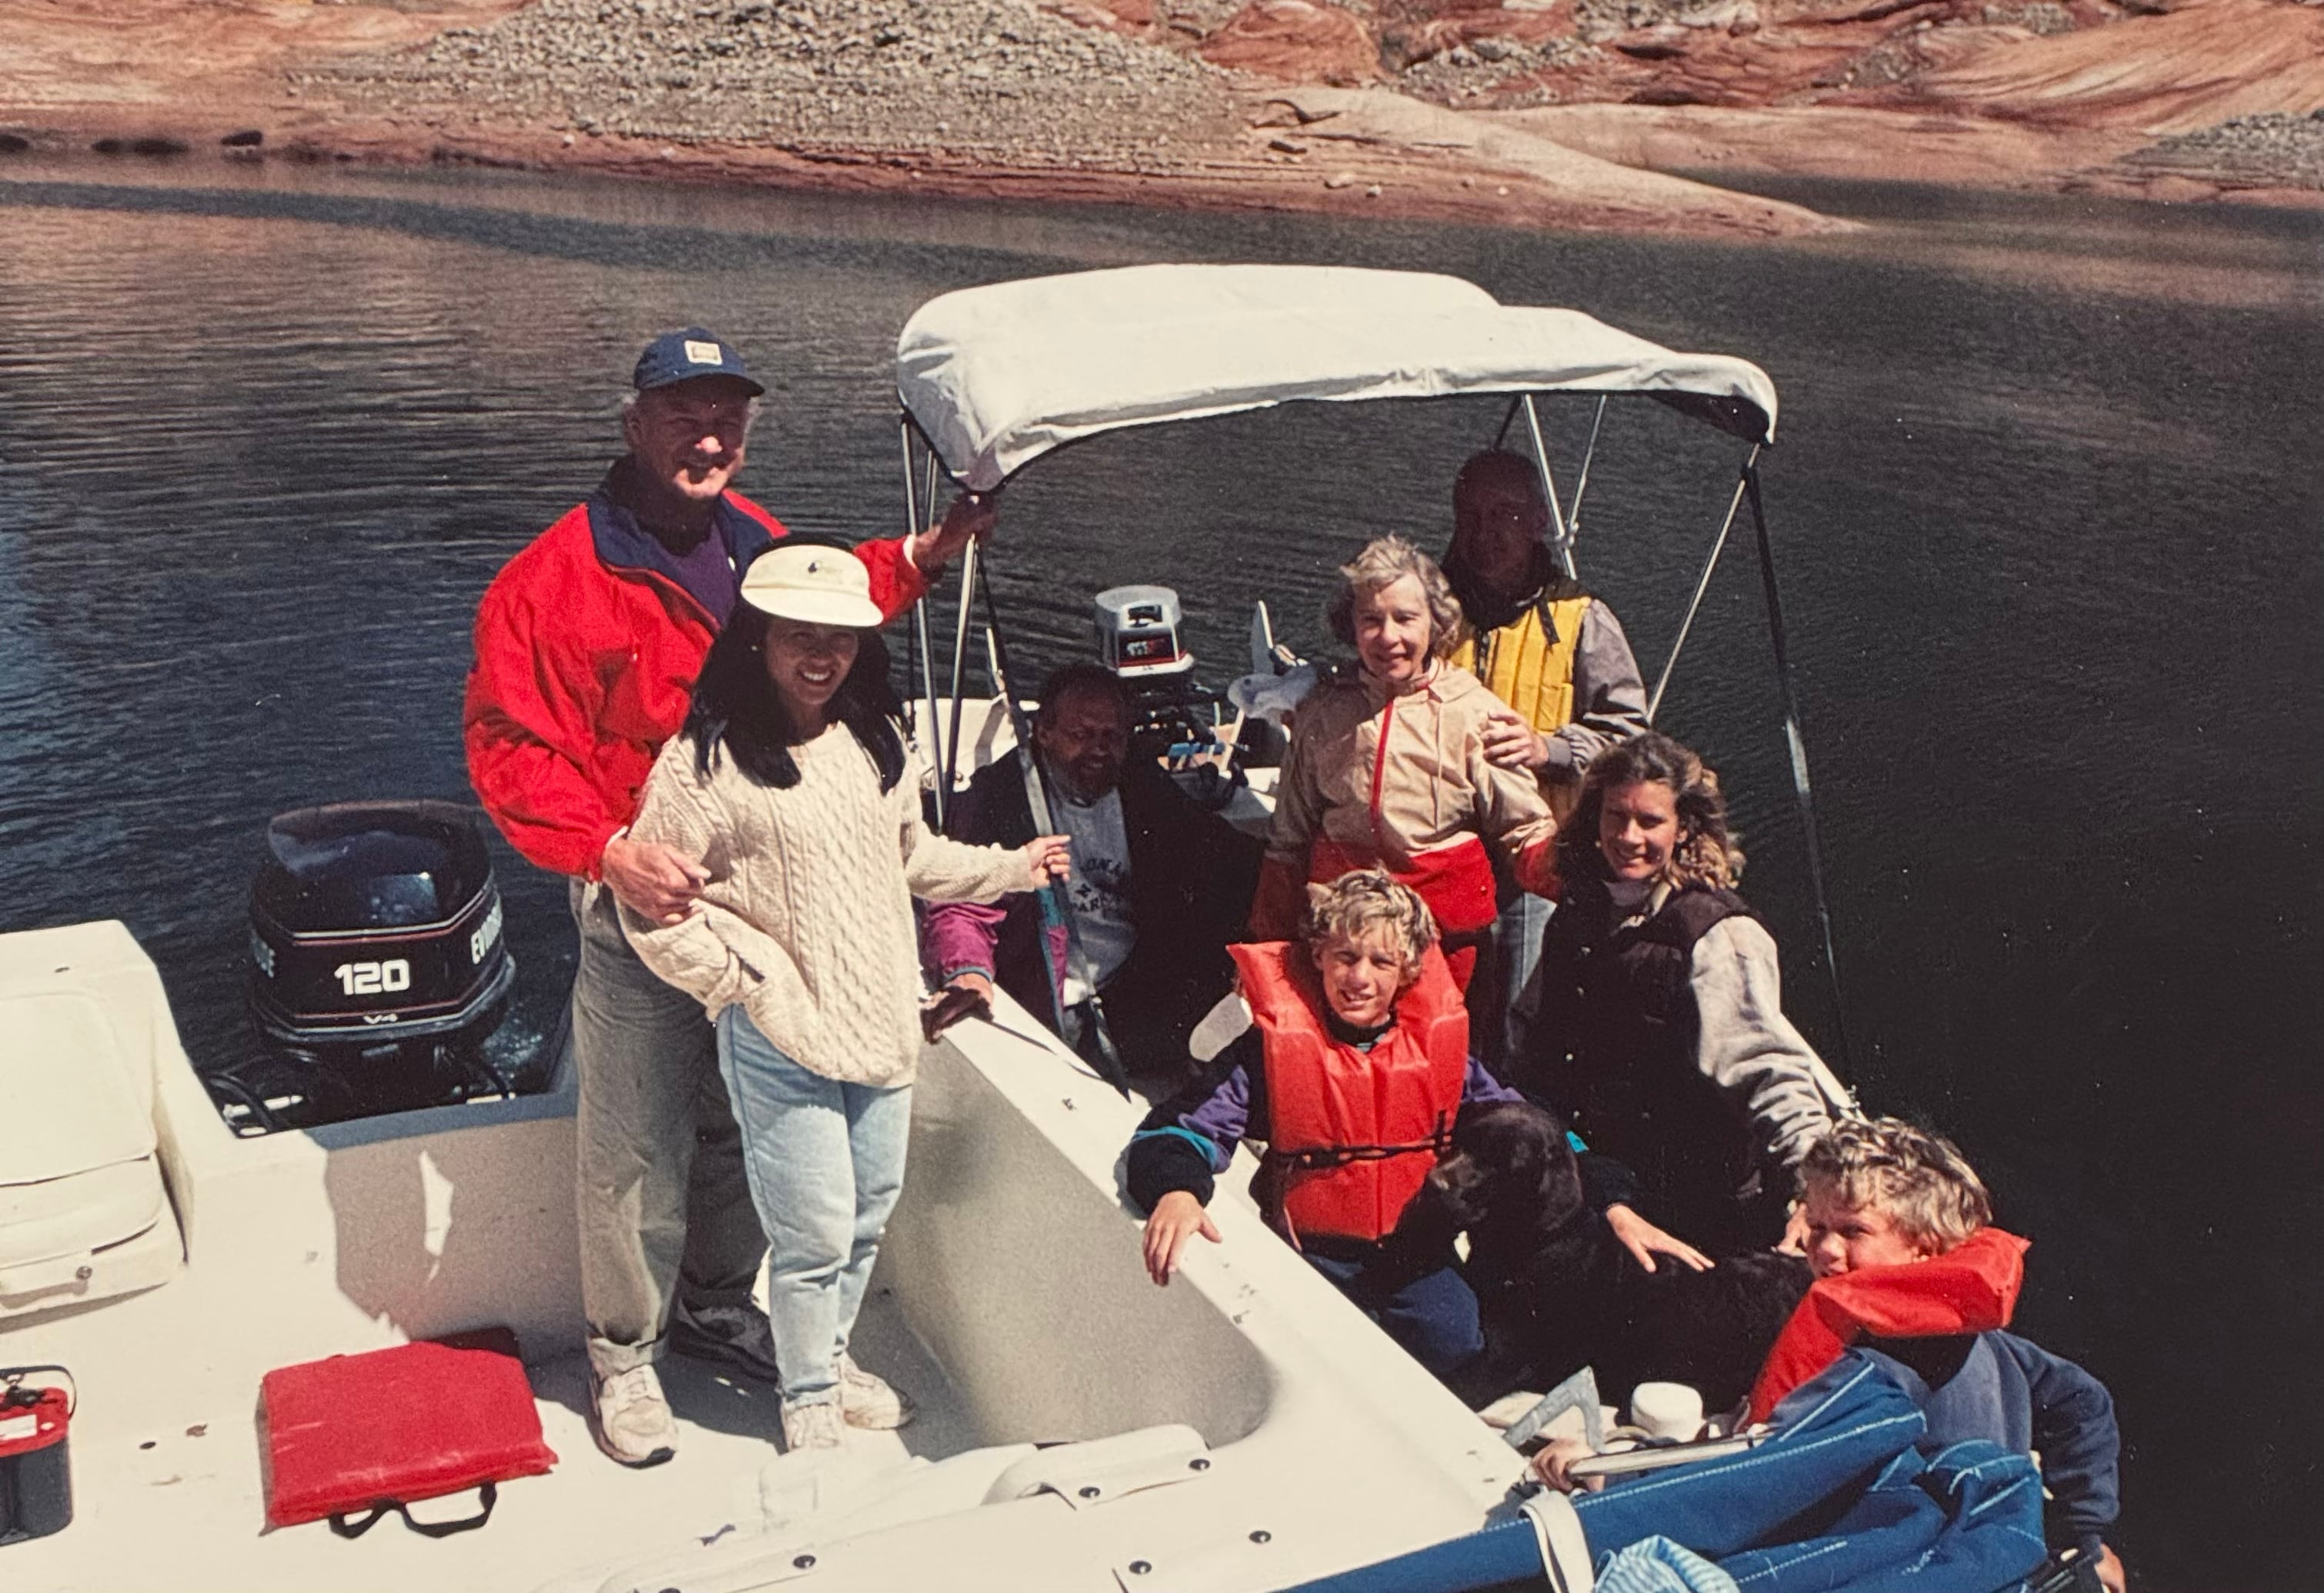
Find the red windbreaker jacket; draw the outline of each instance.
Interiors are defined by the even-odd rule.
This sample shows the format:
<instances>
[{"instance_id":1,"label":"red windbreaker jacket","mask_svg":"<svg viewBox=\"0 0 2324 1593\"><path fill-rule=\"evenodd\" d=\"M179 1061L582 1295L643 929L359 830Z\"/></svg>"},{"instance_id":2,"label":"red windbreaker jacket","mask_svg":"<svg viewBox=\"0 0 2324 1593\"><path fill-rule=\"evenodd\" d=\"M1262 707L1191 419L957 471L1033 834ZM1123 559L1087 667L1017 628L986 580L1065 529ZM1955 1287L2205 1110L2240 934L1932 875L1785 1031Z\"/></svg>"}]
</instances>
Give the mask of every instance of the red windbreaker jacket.
<instances>
[{"instance_id":1,"label":"red windbreaker jacket","mask_svg":"<svg viewBox=\"0 0 2324 1593\"><path fill-rule=\"evenodd\" d=\"M644 781L662 744L679 729L718 623L711 610L687 590L670 557L603 487L559 519L503 568L479 603L464 710L464 738L471 781L489 815L519 852L544 870L595 879L603 847L637 814ZM924 594L927 584L898 539L864 544L854 550L870 570L872 599L890 619ZM714 523L737 568L787 529L770 512L736 493L722 498Z\"/></svg>"}]
</instances>

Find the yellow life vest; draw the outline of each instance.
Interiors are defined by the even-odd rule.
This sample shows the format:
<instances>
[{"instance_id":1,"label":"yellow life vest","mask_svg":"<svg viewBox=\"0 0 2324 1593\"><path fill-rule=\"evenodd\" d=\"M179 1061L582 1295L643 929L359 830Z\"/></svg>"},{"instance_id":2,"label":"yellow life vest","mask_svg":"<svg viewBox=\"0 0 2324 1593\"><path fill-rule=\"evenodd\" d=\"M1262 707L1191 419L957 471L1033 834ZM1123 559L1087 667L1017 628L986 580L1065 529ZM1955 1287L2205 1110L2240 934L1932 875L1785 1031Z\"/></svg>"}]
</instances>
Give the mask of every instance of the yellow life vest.
<instances>
[{"instance_id":1,"label":"yellow life vest","mask_svg":"<svg viewBox=\"0 0 2324 1593\"><path fill-rule=\"evenodd\" d=\"M1450 664L1475 674L1494 695L1526 719L1537 732L1548 733L1572 722L1574 716L1573 666L1581 625L1591 598L1587 593L1532 603L1517 620L1495 631L1464 640L1449 658Z\"/></svg>"}]
</instances>

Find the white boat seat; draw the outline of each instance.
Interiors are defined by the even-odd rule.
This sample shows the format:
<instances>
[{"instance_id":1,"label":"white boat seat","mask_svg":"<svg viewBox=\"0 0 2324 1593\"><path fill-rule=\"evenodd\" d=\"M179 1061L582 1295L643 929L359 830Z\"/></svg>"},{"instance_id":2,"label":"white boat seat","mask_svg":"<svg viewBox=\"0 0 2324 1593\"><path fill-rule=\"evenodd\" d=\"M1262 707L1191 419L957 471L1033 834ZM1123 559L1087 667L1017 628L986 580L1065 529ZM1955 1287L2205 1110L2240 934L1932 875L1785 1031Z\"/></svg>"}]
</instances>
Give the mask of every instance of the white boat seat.
<instances>
[{"instance_id":1,"label":"white boat seat","mask_svg":"<svg viewBox=\"0 0 2324 1593\"><path fill-rule=\"evenodd\" d=\"M65 989L0 995L0 1098L8 1100L16 1129L0 1142L0 1320L60 1304L77 1304L153 1285L171 1276L182 1260L182 1245L157 1158L152 1082L124 1052L105 1006L86 991Z\"/></svg>"}]
</instances>

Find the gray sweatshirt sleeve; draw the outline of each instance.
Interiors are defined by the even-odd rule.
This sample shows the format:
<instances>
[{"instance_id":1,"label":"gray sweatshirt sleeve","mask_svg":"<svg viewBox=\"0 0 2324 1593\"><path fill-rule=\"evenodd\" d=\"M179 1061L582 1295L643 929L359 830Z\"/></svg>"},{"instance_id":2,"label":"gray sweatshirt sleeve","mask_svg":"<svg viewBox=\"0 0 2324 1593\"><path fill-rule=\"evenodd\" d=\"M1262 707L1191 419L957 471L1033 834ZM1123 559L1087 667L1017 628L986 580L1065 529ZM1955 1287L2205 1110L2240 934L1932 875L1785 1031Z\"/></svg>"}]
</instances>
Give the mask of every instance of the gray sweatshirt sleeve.
<instances>
[{"instance_id":1,"label":"gray sweatshirt sleeve","mask_svg":"<svg viewBox=\"0 0 2324 1593\"><path fill-rule=\"evenodd\" d=\"M1779 963L1775 944L1762 925L1740 916L1723 919L1701 938L1693 950L1691 982L1700 1018L1697 1062L1700 1071L1745 1106L1759 1143L1778 1165L1791 1166L1852 1107L1819 1057L1781 1010Z\"/></svg>"},{"instance_id":2,"label":"gray sweatshirt sleeve","mask_svg":"<svg viewBox=\"0 0 2324 1593\"><path fill-rule=\"evenodd\" d=\"M1572 668L1574 719L1546 737L1550 769L1580 776L1600 752L1647 729L1646 689L1636 660L1618 620L1606 603L1593 599L1583 612Z\"/></svg>"}]
</instances>

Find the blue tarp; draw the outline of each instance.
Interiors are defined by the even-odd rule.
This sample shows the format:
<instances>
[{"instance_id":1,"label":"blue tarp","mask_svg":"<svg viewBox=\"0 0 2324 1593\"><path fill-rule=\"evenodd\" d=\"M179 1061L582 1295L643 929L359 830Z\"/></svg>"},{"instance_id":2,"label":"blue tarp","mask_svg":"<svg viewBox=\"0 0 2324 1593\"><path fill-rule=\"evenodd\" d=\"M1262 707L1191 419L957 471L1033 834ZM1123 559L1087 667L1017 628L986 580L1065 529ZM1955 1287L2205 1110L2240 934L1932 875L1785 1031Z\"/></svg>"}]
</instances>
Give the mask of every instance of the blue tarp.
<instances>
[{"instance_id":1,"label":"blue tarp","mask_svg":"<svg viewBox=\"0 0 2324 1593\"><path fill-rule=\"evenodd\" d=\"M1926 1425L1914 1399L1881 1357L1856 1349L1789 1396L1774 1414L1775 1436L1748 1452L1646 1475L1572 1501L1594 1570L1615 1593L2001 1593L2016 1588L2044 1559L2040 1479L2031 1459L1979 1441L1956 1444L1931 1456L1919 1449ZM1407 1556L1306 1585L1299 1593L1452 1593L1545 1574L1533 1521L1522 1518Z\"/></svg>"}]
</instances>

